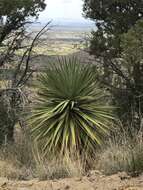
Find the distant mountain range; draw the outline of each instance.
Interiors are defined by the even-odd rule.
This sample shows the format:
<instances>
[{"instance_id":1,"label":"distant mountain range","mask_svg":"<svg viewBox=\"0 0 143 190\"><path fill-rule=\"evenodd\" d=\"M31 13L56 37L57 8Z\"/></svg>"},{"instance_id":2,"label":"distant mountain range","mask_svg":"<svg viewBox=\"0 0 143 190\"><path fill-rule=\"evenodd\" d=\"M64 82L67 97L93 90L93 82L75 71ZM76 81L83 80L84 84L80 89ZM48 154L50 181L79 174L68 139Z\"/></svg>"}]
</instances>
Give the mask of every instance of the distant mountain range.
<instances>
[{"instance_id":1,"label":"distant mountain range","mask_svg":"<svg viewBox=\"0 0 143 190\"><path fill-rule=\"evenodd\" d=\"M83 19L84 20L80 20L66 19L48 19L47 22L45 20L41 22L34 23L33 26L40 27L41 25L41 27L45 25L45 24L51 20L51 24L50 24L53 29L58 30L72 30L70 29L75 30L91 30L95 29L95 23L91 21Z\"/></svg>"}]
</instances>

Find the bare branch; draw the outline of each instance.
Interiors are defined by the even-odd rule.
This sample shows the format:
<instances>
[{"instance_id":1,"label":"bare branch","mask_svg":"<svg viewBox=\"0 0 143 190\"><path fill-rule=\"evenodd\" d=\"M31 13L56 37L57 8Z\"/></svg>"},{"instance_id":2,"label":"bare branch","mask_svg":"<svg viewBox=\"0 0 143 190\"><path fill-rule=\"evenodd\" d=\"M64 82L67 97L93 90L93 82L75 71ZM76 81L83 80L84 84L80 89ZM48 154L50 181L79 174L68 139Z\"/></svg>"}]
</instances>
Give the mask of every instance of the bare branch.
<instances>
[{"instance_id":1,"label":"bare branch","mask_svg":"<svg viewBox=\"0 0 143 190\"><path fill-rule=\"evenodd\" d=\"M30 58L31 58L31 54L33 49L35 45L35 43L41 36L42 35L50 29L46 29L47 27L51 22L50 20L36 35L32 42L30 47L28 51L26 52L28 53L25 66L25 69L23 73L16 86L18 87L22 82L23 85L23 81L28 81L26 80L28 79L25 80L25 78L28 78L26 76L26 75L28 71ZM25 55L24 58L26 55L25 53ZM22 61L23 63L23 60Z\"/></svg>"}]
</instances>

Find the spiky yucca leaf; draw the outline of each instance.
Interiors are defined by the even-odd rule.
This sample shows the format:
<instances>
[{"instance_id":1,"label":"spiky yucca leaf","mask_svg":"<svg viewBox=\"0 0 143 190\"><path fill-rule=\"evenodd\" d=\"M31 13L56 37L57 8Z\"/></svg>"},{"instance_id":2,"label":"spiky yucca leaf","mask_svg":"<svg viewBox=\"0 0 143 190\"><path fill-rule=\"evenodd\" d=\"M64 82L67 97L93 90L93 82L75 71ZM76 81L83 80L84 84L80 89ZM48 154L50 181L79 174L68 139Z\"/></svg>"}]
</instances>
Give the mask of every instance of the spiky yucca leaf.
<instances>
[{"instance_id":1,"label":"spiky yucca leaf","mask_svg":"<svg viewBox=\"0 0 143 190\"><path fill-rule=\"evenodd\" d=\"M109 122L113 119L111 112L111 107L107 106L103 103L104 101L104 93L97 86L94 74L89 66L84 65L79 62L76 58L70 58L68 59L59 59L55 64L51 64L50 68L46 72L45 74L41 74L40 79L39 94L39 98L33 112L31 119L32 133L34 138L41 143L42 147L44 151L50 150L51 151L59 151L63 153L67 150L71 150L76 149L80 150L84 148L94 148L97 143L100 144L102 135L107 134L111 126Z\"/></svg>"}]
</instances>

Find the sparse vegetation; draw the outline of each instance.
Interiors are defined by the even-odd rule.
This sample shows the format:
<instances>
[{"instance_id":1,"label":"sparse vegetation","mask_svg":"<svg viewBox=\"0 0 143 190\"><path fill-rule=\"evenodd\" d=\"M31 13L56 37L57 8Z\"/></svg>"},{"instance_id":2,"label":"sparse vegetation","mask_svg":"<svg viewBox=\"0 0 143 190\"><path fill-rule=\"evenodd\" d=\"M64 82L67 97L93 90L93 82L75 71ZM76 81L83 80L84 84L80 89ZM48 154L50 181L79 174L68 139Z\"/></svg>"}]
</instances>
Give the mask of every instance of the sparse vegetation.
<instances>
[{"instance_id":1,"label":"sparse vegetation","mask_svg":"<svg viewBox=\"0 0 143 190\"><path fill-rule=\"evenodd\" d=\"M95 185L102 179L102 185L106 180L105 176L114 175L117 182L120 178L120 186L123 180L127 182L130 177L136 177L143 173L143 56L143 1L136 0L128 1L113 1L108 2L97 0L96 1L84 0L84 5L83 9L85 16L96 21L97 30L91 33L89 41L84 44L84 33L80 31L56 31L51 31L47 33L50 22L38 32L36 26L27 30L26 27L32 17L38 18L39 12L45 9L45 1L23 0L18 1L0 0L0 177L12 180L30 180L37 179L41 181L48 180L65 180L62 178L74 178L74 183L87 183L91 186ZM107 177L111 184L112 177ZM123 172L127 176L119 176ZM70 189L68 185L62 189ZM53 184L49 187L54 190ZM31 35L30 29L34 31ZM5 182L1 187L5 187ZM112 189L116 189L113 184Z\"/></svg>"},{"instance_id":2,"label":"sparse vegetation","mask_svg":"<svg viewBox=\"0 0 143 190\"><path fill-rule=\"evenodd\" d=\"M132 139L128 136L124 136L123 138L123 134L120 133L121 139L117 141L116 142L111 140L107 146L103 148L102 153L100 151L97 164L99 170L101 170L107 175L115 174L119 172L126 172L130 175L135 177L136 176L137 176L143 172L143 158L142 160L143 152L143 144L141 134L140 135L135 137Z\"/></svg>"}]
</instances>

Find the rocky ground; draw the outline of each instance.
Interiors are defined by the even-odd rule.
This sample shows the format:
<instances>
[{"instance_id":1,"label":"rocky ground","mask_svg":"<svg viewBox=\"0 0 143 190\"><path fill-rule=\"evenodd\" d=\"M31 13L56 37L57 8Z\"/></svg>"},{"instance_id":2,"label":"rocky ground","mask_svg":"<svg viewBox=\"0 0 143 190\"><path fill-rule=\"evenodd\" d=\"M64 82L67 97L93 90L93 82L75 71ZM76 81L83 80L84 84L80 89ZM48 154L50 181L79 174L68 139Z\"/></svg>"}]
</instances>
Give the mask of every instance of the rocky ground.
<instances>
[{"instance_id":1,"label":"rocky ground","mask_svg":"<svg viewBox=\"0 0 143 190\"><path fill-rule=\"evenodd\" d=\"M0 178L0 190L143 190L143 175L140 176L135 178L132 178L125 173L121 173L110 176L105 176L100 174L96 171L92 171L88 176L79 178L72 178L56 180L42 181L38 181L40 180L36 179L29 181L11 181L5 178Z\"/></svg>"}]
</instances>

